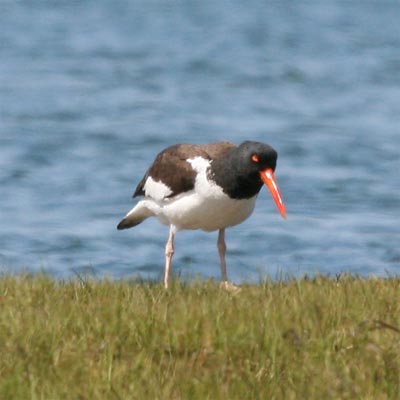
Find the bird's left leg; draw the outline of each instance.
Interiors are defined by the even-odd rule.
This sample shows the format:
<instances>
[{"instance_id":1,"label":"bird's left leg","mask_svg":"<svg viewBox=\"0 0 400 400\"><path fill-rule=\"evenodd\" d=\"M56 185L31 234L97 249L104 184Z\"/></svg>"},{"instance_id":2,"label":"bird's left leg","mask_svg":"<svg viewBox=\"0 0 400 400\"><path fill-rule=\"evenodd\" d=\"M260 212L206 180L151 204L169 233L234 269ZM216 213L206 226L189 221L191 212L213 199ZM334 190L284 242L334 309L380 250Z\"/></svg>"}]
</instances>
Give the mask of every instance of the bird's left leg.
<instances>
[{"instance_id":1,"label":"bird's left leg","mask_svg":"<svg viewBox=\"0 0 400 400\"><path fill-rule=\"evenodd\" d=\"M172 258L174 253L174 238L176 230L176 228L172 225L171 224L170 228L168 241L167 241L165 249L165 264L164 281L164 285L166 289L168 288L169 274L171 267Z\"/></svg>"},{"instance_id":2,"label":"bird's left leg","mask_svg":"<svg viewBox=\"0 0 400 400\"><path fill-rule=\"evenodd\" d=\"M225 257L226 252L225 233L225 229L223 228L219 230L217 245L220 259L221 277L223 282L227 282L228 280L227 275L227 271Z\"/></svg>"}]
</instances>

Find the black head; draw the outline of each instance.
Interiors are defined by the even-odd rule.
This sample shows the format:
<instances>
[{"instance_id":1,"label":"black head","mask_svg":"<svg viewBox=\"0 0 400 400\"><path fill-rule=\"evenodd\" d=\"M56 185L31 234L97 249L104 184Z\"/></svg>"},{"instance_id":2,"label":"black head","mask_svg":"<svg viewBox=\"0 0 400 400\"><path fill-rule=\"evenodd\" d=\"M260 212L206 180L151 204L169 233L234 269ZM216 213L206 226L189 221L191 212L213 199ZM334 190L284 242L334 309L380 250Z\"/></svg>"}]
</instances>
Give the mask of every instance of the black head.
<instances>
[{"instance_id":1,"label":"black head","mask_svg":"<svg viewBox=\"0 0 400 400\"><path fill-rule=\"evenodd\" d=\"M239 199L253 197L259 192L263 184L260 173L267 169L276 170L277 153L273 148L266 144L258 142L247 141L232 150L226 158L216 160L212 163L211 170L213 178L231 198Z\"/></svg>"},{"instance_id":2,"label":"black head","mask_svg":"<svg viewBox=\"0 0 400 400\"><path fill-rule=\"evenodd\" d=\"M275 171L277 160L277 152L270 146L261 142L245 141L235 149L235 156L237 165L240 172L244 174L254 175L259 178L259 172L269 168Z\"/></svg>"}]
</instances>

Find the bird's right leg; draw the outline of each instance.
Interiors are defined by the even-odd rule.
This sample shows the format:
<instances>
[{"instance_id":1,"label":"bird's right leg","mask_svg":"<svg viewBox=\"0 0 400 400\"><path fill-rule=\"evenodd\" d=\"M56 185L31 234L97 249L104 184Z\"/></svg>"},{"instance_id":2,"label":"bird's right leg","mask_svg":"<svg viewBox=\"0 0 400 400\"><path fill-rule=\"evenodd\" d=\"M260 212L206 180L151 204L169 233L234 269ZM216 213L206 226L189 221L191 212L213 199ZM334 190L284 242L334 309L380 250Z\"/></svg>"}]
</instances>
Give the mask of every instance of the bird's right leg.
<instances>
[{"instance_id":1,"label":"bird's right leg","mask_svg":"<svg viewBox=\"0 0 400 400\"><path fill-rule=\"evenodd\" d=\"M165 264L164 281L164 285L166 289L168 288L169 278L169 274L171 267L172 258L174 253L174 238L176 230L176 228L172 225L171 224L170 228L168 241L167 241L165 249Z\"/></svg>"},{"instance_id":2,"label":"bird's right leg","mask_svg":"<svg viewBox=\"0 0 400 400\"><path fill-rule=\"evenodd\" d=\"M219 230L217 244L220 260L221 275L221 279L220 287L225 289L228 291L236 293L240 291L240 288L234 284L228 281L227 273L226 258L225 260L226 252L226 248L227 250L225 239L225 229L223 228Z\"/></svg>"}]
</instances>

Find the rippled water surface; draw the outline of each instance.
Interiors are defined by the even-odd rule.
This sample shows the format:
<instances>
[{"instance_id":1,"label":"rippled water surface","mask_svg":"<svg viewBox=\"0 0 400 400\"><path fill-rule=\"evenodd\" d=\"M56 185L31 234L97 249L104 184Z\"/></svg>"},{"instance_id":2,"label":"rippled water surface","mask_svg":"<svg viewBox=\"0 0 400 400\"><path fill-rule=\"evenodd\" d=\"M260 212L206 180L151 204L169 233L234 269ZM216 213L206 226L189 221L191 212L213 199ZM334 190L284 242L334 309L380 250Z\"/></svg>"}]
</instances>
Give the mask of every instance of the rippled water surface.
<instances>
[{"instance_id":1,"label":"rippled water surface","mask_svg":"<svg viewBox=\"0 0 400 400\"><path fill-rule=\"evenodd\" d=\"M0 265L2 271L45 271L60 278L87 272L96 276L160 278L167 228L149 220L129 231L118 232L115 225L134 203L131 194L157 152L171 144L182 142L202 143L224 139L238 143L249 139L267 142L279 151L277 175L289 214L287 222L280 218L266 190L261 191L253 217L227 232L229 274L234 281L256 281L263 275L352 272L363 275L397 274L400 268L400 149L400 4L394 1L380 2L307 1L303 2L214 1L192 2L159 1L137 2L104 0L59 2L0 1ZM180 274L220 277L215 233L185 231L177 234L174 270Z\"/></svg>"}]
</instances>

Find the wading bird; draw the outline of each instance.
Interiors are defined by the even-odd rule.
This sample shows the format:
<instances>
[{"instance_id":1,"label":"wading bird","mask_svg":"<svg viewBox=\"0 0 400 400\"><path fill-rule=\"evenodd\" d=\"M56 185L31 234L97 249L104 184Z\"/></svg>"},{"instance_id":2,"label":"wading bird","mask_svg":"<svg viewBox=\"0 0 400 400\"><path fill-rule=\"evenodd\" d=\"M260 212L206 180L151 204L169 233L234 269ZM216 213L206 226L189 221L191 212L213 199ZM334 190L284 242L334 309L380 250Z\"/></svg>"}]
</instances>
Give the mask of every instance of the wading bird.
<instances>
[{"instance_id":1,"label":"wading bird","mask_svg":"<svg viewBox=\"0 0 400 400\"><path fill-rule=\"evenodd\" d=\"M118 224L118 230L134 227L149 217L155 216L160 222L169 226L169 235L165 248L165 261L164 284L167 289L172 257L174 253L174 238L177 231L184 229L201 229L205 231L219 231L217 244L220 260L222 280L226 285L228 281L225 257L226 252L225 229L241 223L250 216L254 209L257 196L264 183L268 188L281 215L286 218L286 210L274 174L277 158L277 152L267 144L251 141L247 141L237 146L229 142L218 142L202 145L180 144L169 147L159 153L136 188L133 197L144 196L126 216Z\"/></svg>"}]
</instances>

